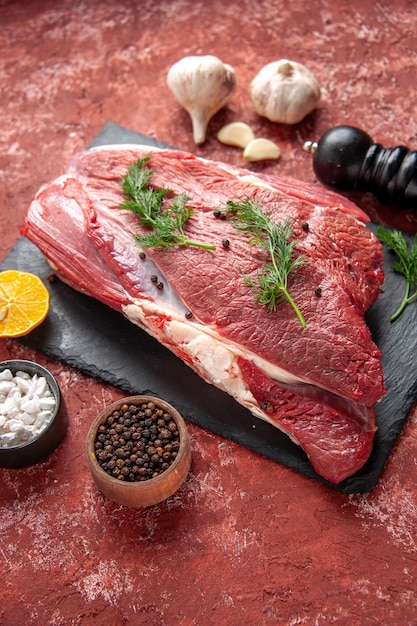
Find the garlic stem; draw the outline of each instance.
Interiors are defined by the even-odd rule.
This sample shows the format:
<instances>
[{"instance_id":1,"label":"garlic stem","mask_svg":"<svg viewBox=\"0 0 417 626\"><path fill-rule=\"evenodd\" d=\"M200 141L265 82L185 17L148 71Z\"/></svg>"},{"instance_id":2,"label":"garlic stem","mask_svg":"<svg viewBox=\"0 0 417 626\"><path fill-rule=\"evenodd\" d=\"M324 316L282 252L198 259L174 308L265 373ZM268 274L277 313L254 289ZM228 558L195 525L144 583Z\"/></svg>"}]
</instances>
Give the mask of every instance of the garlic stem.
<instances>
[{"instance_id":1,"label":"garlic stem","mask_svg":"<svg viewBox=\"0 0 417 626\"><path fill-rule=\"evenodd\" d=\"M293 75L294 73L294 69L293 64L289 61L284 59L278 64L277 68L277 72L283 75L284 76L289 77Z\"/></svg>"},{"instance_id":2,"label":"garlic stem","mask_svg":"<svg viewBox=\"0 0 417 626\"><path fill-rule=\"evenodd\" d=\"M193 135L193 139L196 145L204 144L206 138L207 128L209 120L206 113L203 109L192 108L189 112L192 124Z\"/></svg>"}]
</instances>

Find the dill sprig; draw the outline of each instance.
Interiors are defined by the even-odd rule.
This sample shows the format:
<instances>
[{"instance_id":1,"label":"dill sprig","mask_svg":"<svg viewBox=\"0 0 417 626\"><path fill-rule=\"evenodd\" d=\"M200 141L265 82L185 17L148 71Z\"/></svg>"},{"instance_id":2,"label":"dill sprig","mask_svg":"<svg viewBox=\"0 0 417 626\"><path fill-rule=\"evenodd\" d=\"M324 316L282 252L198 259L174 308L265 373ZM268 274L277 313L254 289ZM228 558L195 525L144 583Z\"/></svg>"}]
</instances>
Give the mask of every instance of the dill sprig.
<instances>
[{"instance_id":1,"label":"dill sprig","mask_svg":"<svg viewBox=\"0 0 417 626\"><path fill-rule=\"evenodd\" d=\"M279 303L286 299L292 306L303 328L307 326L303 315L288 290L288 276L296 268L304 263L305 259L303 255L294 256L294 247L298 241L292 239L293 233L292 222L289 217L278 223L271 219L270 214L266 213L258 202L250 199L245 199L237 202L229 201L226 206L227 215L231 217L239 231L249 236L249 245L257 245L268 252L270 260L266 262L258 273L256 282L249 276L244 274L244 281L255 291L255 301L267 306L271 312L275 311Z\"/></svg>"},{"instance_id":2,"label":"dill sprig","mask_svg":"<svg viewBox=\"0 0 417 626\"><path fill-rule=\"evenodd\" d=\"M393 322L401 315L408 304L417 299L417 234L414 239L411 245L399 230L389 230L378 224L377 229L377 235L381 242L386 244L390 250L394 252L399 259L391 264L391 268L405 277L406 283L403 299L395 313L391 316L390 321Z\"/></svg>"},{"instance_id":3,"label":"dill sprig","mask_svg":"<svg viewBox=\"0 0 417 626\"><path fill-rule=\"evenodd\" d=\"M145 167L151 156L147 155L129 166L127 174L122 180L122 187L125 198L118 208L132 211L139 219L142 225L151 229L149 233L135 235L138 244L142 247L159 247L168 248L176 246L192 246L211 250L215 250L216 246L195 241L188 239L183 229L184 225L193 214L193 208L187 204L189 199L185 193L178 196L173 196L169 205L163 208L164 199L173 195L170 189L152 187L150 183L153 173L151 168Z\"/></svg>"}]
</instances>

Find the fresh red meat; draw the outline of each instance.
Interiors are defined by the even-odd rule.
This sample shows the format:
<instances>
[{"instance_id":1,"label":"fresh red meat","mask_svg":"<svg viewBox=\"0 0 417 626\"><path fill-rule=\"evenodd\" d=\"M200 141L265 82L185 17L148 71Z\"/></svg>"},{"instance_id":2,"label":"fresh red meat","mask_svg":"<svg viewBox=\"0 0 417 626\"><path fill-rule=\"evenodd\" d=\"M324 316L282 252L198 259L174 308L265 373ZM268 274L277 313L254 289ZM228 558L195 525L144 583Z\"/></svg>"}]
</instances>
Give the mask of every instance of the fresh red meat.
<instances>
[{"instance_id":1,"label":"fresh red meat","mask_svg":"<svg viewBox=\"0 0 417 626\"><path fill-rule=\"evenodd\" d=\"M40 249L65 281L115 308L150 333L192 367L204 379L231 394L255 415L276 425L303 447L316 471L335 484L358 470L369 456L376 426L373 405L385 392L379 352L364 321L364 312L377 299L383 279L381 245L365 225L366 216L354 205L333 194L305 184L252 173L220 163L207 161L183 152L128 146L95 149L75 156L65 175L40 189L27 215L26 234ZM277 221L291 216L297 245L295 251L304 255L307 262L289 275L289 289L307 321L304 330L289 303L282 302L274 313L254 301L252 290L242 281L242 272L255 277L265 259L263 252L250 245L231 222L217 219L213 211L229 201L249 197L257 199ZM215 251L185 246L167 250L147 249L143 260L133 235L144 230L134 215L118 208L122 199L120 182L130 164L151 151L152 185L171 188L175 194L186 192L195 212L185 227L189 238L216 245ZM158 291L150 276L156 275L165 287ZM222 246L223 239L229 239L229 247Z\"/></svg>"}]
</instances>

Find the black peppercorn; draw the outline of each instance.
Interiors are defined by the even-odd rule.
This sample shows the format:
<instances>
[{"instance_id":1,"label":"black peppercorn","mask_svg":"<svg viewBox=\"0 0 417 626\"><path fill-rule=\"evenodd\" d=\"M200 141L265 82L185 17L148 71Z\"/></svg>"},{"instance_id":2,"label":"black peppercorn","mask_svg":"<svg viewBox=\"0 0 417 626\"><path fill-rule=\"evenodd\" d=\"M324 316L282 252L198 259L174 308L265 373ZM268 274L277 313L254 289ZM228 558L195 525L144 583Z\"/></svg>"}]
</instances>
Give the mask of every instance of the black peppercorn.
<instances>
[{"instance_id":1,"label":"black peppercorn","mask_svg":"<svg viewBox=\"0 0 417 626\"><path fill-rule=\"evenodd\" d=\"M274 407L268 402L263 402L260 404L260 408L270 414L272 414L274 411Z\"/></svg>"},{"instance_id":2,"label":"black peppercorn","mask_svg":"<svg viewBox=\"0 0 417 626\"><path fill-rule=\"evenodd\" d=\"M158 475L170 467L175 459L180 446L178 428L170 414L157 407L152 401L139 407L132 405L123 405L119 411L114 411L99 428L94 445L97 460L103 470L118 480L124 480L130 482L147 480Z\"/></svg>"}]
</instances>

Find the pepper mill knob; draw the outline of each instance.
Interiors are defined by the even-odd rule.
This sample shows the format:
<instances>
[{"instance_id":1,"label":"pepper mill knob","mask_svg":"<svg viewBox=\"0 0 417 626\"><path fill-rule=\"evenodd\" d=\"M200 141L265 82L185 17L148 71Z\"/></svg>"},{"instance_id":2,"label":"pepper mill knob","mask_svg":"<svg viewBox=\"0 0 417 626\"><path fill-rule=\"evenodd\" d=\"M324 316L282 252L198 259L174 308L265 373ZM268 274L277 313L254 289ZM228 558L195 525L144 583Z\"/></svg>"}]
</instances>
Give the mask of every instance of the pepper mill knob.
<instances>
[{"instance_id":1,"label":"pepper mill knob","mask_svg":"<svg viewBox=\"0 0 417 626\"><path fill-rule=\"evenodd\" d=\"M352 126L338 126L327 131L321 138L318 143L310 146L313 156L313 169L320 182L326 186L341 191L352 191L371 192L381 203L403 209L412 208L417 208L417 151L410 151L405 145L392 148L385 148L375 143L367 133Z\"/></svg>"}]
</instances>

